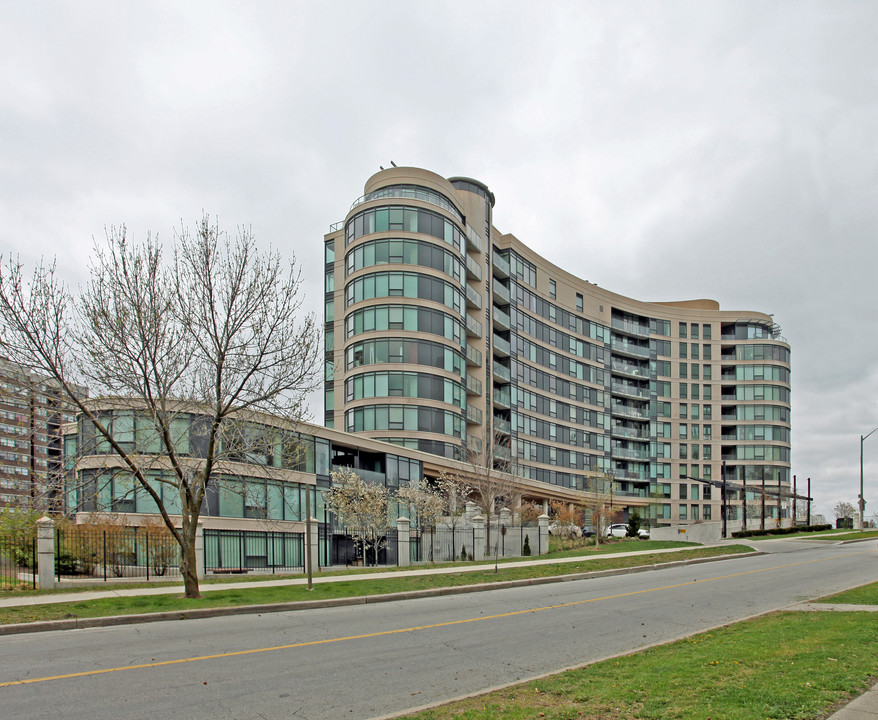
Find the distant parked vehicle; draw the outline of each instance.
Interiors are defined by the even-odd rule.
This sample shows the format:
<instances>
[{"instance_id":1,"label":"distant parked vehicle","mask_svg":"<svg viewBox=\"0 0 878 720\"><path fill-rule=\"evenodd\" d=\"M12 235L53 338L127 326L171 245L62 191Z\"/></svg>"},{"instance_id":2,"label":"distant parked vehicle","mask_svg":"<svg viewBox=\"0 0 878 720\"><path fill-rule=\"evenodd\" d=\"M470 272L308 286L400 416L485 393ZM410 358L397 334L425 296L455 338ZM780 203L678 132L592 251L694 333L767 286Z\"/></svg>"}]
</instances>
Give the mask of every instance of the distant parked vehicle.
<instances>
[{"instance_id":1,"label":"distant parked vehicle","mask_svg":"<svg viewBox=\"0 0 878 720\"><path fill-rule=\"evenodd\" d=\"M627 536L627 524L611 524L607 529L606 533L606 537L611 538L609 537L623 538Z\"/></svg>"},{"instance_id":2,"label":"distant parked vehicle","mask_svg":"<svg viewBox=\"0 0 878 720\"><path fill-rule=\"evenodd\" d=\"M648 527L641 527L638 531L638 538L641 539L646 539L646 540L650 539L650 531Z\"/></svg>"}]
</instances>

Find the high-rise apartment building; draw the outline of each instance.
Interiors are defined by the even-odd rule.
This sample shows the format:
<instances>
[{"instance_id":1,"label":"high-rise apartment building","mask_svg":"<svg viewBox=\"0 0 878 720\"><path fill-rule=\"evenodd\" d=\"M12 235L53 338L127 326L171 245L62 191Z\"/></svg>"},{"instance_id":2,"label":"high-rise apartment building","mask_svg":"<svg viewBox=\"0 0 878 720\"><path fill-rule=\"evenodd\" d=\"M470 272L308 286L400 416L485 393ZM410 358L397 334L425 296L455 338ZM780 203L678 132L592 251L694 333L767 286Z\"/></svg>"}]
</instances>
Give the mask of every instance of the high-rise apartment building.
<instances>
[{"instance_id":1,"label":"high-rise apartment building","mask_svg":"<svg viewBox=\"0 0 878 720\"><path fill-rule=\"evenodd\" d=\"M705 480L750 487L729 492L731 522L761 500L763 489L787 492L790 480L790 349L770 314L721 310L716 301L643 302L605 290L556 266L493 224L494 195L482 182L462 177L445 178L424 169L396 167L372 175L344 219L325 236L326 346L325 425L450 458L476 455L512 468L516 475L554 487L613 493L618 498L628 498L656 524L719 520L720 492ZM789 510L769 494L768 515L785 517Z\"/></svg>"},{"instance_id":2,"label":"high-rise apartment building","mask_svg":"<svg viewBox=\"0 0 878 720\"><path fill-rule=\"evenodd\" d=\"M63 510L63 470L62 423L73 421L74 416L69 404L61 396L53 382L7 360L0 358L0 507L11 506L44 511L59 512Z\"/></svg>"}]
</instances>

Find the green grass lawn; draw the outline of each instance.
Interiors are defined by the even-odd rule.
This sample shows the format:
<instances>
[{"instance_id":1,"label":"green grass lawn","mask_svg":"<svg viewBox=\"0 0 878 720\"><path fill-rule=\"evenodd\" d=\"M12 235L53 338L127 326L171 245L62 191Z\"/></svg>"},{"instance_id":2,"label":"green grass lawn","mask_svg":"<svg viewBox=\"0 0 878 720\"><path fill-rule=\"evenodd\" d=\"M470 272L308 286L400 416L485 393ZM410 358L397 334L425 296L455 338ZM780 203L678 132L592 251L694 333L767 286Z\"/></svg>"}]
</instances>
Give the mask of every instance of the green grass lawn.
<instances>
[{"instance_id":1,"label":"green grass lawn","mask_svg":"<svg viewBox=\"0 0 878 720\"><path fill-rule=\"evenodd\" d=\"M808 720L825 717L837 707L871 686L878 675L878 615L863 612L779 612L664 645L408 716L420 720L459 718L463 720L522 720L534 718L593 720L627 719ZM824 600L837 603L842 596L861 604L878 604L878 582Z\"/></svg>"},{"instance_id":2,"label":"green grass lawn","mask_svg":"<svg viewBox=\"0 0 878 720\"><path fill-rule=\"evenodd\" d=\"M321 584L319 576L315 578L314 589L309 591L303 586L262 587L257 585L252 588L221 590L204 593L204 598L187 599L175 594L151 596L117 597L77 602L56 603L45 605L0 608L0 624L19 623L75 617L79 618L167 611L183 611L192 609L266 604L352 597L534 578L548 577L610 569L626 568L729 554L752 552L752 548L744 544L722 547L691 547L678 552L659 553L646 556L633 552L623 557L603 558L598 554L584 554L578 562L530 566L515 568L500 566L496 574L491 566L472 572L378 579L364 579ZM614 548L609 546L604 554ZM630 544L621 543L620 548Z\"/></svg>"},{"instance_id":3,"label":"green grass lawn","mask_svg":"<svg viewBox=\"0 0 878 720\"><path fill-rule=\"evenodd\" d=\"M878 582L866 585L823 598L817 601L818 602L847 604L870 605L878 604ZM875 622L878 623L878 617Z\"/></svg>"},{"instance_id":4,"label":"green grass lawn","mask_svg":"<svg viewBox=\"0 0 878 720\"><path fill-rule=\"evenodd\" d=\"M794 538L806 538L844 540L849 540L875 538L878 539L878 529L858 531L843 529L831 529L831 530L812 532L803 532L775 535L767 535L749 536L745 538L739 538L739 540L745 542L767 540L776 540Z\"/></svg>"}]
</instances>

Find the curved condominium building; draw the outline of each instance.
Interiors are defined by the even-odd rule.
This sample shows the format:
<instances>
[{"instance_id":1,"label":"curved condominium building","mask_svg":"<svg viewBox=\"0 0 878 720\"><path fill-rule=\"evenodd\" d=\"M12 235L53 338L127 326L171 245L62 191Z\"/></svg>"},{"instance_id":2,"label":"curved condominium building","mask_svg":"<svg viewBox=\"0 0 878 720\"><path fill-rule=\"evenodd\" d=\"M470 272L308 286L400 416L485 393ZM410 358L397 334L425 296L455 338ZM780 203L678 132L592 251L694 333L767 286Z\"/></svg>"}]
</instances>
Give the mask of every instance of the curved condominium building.
<instances>
[{"instance_id":1,"label":"curved condominium building","mask_svg":"<svg viewBox=\"0 0 878 720\"><path fill-rule=\"evenodd\" d=\"M495 197L483 182L463 177L444 178L424 169L396 167L372 175L344 218L325 236L326 344L325 424L335 428L453 459L478 458L548 487L613 493L656 524L720 520L720 492L702 479L787 492L790 479L790 349L770 315L761 312L720 310L716 301L645 302L616 294L566 272L493 224ZM729 520L741 519L745 493L729 491ZM769 494L766 515L785 517L789 509ZM761 502L759 493L748 496L751 505Z\"/></svg>"}]
</instances>

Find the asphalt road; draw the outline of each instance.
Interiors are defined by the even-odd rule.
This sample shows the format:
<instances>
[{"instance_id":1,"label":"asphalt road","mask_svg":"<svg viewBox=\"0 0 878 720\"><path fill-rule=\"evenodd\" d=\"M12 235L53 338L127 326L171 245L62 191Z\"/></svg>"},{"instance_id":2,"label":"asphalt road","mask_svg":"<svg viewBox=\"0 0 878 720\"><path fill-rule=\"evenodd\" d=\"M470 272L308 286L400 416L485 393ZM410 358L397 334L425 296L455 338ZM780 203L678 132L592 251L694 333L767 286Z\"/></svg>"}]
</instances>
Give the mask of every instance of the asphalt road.
<instances>
[{"instance_id":1,"label":"asphalt road","mask_svg":"<svg viewBox=\"0 0 878 720\"><path fill-rule=\"evenodd\" d=\"M559 670L679 637L878 579L878 556L874 542L841 545L790 540L759 543L771 554L627 575L515 589L351 607L0 637L0 706L4 718L165 718L298 718L306 720L377 717Z\"/></svg>"}]
</instances>

